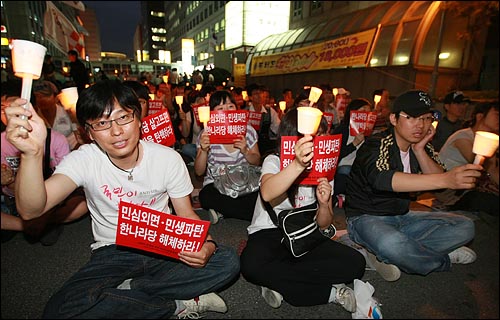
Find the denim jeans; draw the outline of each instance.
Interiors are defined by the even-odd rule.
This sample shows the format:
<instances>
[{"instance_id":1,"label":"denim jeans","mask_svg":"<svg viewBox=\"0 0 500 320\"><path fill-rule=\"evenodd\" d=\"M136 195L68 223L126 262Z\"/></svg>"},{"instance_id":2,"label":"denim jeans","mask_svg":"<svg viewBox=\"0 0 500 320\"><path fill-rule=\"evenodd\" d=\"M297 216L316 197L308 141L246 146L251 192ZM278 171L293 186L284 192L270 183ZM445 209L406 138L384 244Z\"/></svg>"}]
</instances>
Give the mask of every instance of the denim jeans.
<instances>
[{"instance_id":1,"label":"denim jeans","mask_svg":"<svg viewBox=\"0 0 500 320\"><path fill-rule=\"evenodd\" d=\"M175 300L188 300L200 295L216 291L239 276L239 257L234 249L224 246L220 246L218 251L211 258L204 268L193 268L177 260L127 249L123 250L113 245L98 248L93 252L89 261L66 282L60 290L51 297L44 310L43 318L131 318L139 319L154 318L170 318L176 309ZM132 279L130 285L131 289L116 289L125 279Z\"/></svg>"},{"instance_id":2,"label":"denim jeans","mask_svg":"<svg viewBox=\"0 0 500 320\"><path fill-rule=\"evenodd\" d=\"M348 218L347 227L350 238L377 256L380 261L397 266L406 273L426 275L434 271L448 271L451 265L448 253L459 247L468 243L473 239L475 232L474 222L467 217L445 212L428 212L410 211L406 214L393 216L376 216L367 214Z\"/></svg>"}]
</instances>

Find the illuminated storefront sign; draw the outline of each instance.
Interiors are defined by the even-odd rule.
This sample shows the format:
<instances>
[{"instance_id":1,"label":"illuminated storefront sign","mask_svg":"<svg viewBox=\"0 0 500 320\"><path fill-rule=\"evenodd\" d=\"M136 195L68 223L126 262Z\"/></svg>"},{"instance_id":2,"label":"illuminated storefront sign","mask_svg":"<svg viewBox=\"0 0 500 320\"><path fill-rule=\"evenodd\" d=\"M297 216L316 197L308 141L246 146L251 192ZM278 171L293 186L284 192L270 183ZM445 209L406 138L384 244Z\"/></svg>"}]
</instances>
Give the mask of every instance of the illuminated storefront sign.
<instances>
[{"instance_id":1,"label":"illuminated storefront sign","mask_svg":"<svg viewBox=\"0 0 500 320\"><path fill-rule=\"evenodd\" d=\"M342 67L367 65L370 51L373 44L376 28L366 31L335 39L284 53L276 54L265 56L254 56L252 59L251 72L252 76L259 76L279 74L304 72Z\"/></svg>"}]
</instances>

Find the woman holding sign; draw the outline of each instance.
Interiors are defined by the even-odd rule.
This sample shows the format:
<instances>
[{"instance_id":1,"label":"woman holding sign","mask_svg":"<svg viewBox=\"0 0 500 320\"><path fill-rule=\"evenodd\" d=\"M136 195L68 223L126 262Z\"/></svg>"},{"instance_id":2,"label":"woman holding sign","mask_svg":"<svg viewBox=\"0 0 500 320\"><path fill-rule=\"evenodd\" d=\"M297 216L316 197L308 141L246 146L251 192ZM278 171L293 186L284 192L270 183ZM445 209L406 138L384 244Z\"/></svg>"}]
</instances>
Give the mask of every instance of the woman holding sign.
<instances>
[{"instance_id":1,"label":"woman holding sign","mask_svg":"<svg viewBox=\"0 0 500 320\"><path fill-rule=\"evenodd\" d=\"M156 255L146 248L169 250L174 236L166 231L170 228L167 222L175 221L169 206L170 200L177 217L183 218L184 223L197 226L204 225L191 207L190 196L193 188L188 171L180 155L175 150L156 143L140 140L141 105L134 91L117 80L103 80L82 91L76 106L78 122L87 132L93 143L83 145L69 154L60 162L52 176L44 182L42 172L43 151L46 135L45 124L28 102L28 111L22 107L27 101L19 98L5 110L8 120L7 139L21 151L22 160L16 179L16 204L22 218L28 220L41 216L59 203L80 186L84 189L91 218L94 241L91 245L92 254L89 261L81 268L51 297L44 310L43 318L168 318L174 315L190 318L193 314L207 311L226 312L227 308L223 300L214 292L232 281L239 272L239 259L234 249L217 245L210 235L199 240L197 248L181 250L173 259L169 254ZM118 245L118 237L128 233L128 244ZM181 237L182 243L196 242L193 235ZM143 244L144 250L131 250L127 247L137 248L138 244ZM136 207L133 213L124 209ZM22 114L29 119L21 119Z\"/></svg>"},{"instance_id":2,"label":"woman holding sign","mask_svg":"<svg viewBox=\"0 0 500 320\"><path fill-rule=\"evenodd\" d=\"M295 258L282 243L282 233L274 224L265 208L261 199L270 203L276 213L293 208L304 207L316 201L319 205L315 221L325 237L330 238L334 236L332 201L332 186L326 177L317 178L317 185L299 185L295 183L302 173L310 166L313 156L313 137L309 135L304 136L298 132L298 108L292 108L283 116L279 129L279 142L283 137L294 136L299 138L293 148L295 157L286 167L280 170L285 151L278 147L279 155L271 154L265 158L262 167L261 188L251 225L247 228L249 235L247 244L241 255L241 268L243 276L250 282L261 286L261 293L266 302L273 308L279 308L283 300L294 306L308 306L332 303L340 304L346 311L353 313L356 309L356 301L353 290L344 284L363 277L365 266L364 257L354 249L338 242L328 240L323 242L300 258ZM327 129L327 121L323 116L318 132L321 136Z\"/></svg>"},{"instance_id":3,"label":"woman holding sign","mask_svg":"<svg viewBox=\"0 0 500 320\"><path fill-rule=\"evenodd\" d=\"M219 121L225 112L237 110L235 101L231 93L227 91L221 90L213 93L210 97L209 103L211 112L216 111L225 111L215 117L213 122L211 118L209 124L201 131L197 143L197 153L194 165L195 173L199 176L205 175L202 189L199 194L200 203L202 207L210 212L211 223L217 223L221 215L226 218L235 218L250 221L252 217L255 204L257 198L258 190L235 198L220 192L214 184L214 176L227 165L259 165L261 158L258 147L258 135L254 128L248 122L244 124L245 134L236 134L235 137L224 143L213 143L213 141L222 141L234 132L229 125L224 125ZM241 115L249 112L240 111Z\"/></svg>"}]
</instances>

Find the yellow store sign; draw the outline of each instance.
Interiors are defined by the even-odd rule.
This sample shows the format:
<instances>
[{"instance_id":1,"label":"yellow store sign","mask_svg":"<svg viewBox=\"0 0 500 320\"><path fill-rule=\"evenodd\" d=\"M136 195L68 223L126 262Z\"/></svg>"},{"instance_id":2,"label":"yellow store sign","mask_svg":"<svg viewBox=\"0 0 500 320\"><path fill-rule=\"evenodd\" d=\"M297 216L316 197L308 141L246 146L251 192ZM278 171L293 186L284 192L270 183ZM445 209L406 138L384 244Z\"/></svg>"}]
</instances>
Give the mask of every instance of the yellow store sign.
<instances>
[{"instance_id":1,"label":"yellow store sign","mask_svg":"<svg viewBox=\"0 0 500 320\"><path fill-rule=\"evenodd\" d=\"M294 73L328 69L340 67L367 65L370 52L375 37L376 29L366 31L335 39L303 48L282 53L265 56L253 56L251 66L251 76L263 76L279 74Z\"/></svg>"}]
</instances>

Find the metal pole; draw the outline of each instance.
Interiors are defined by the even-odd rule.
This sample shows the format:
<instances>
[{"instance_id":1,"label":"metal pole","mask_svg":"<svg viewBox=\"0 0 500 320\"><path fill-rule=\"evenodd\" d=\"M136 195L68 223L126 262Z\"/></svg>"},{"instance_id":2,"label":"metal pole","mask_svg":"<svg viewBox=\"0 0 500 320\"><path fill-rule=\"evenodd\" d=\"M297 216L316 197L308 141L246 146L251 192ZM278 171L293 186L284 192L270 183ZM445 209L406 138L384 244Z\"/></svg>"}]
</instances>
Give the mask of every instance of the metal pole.
<instances>
[{"instance_id":1,"label":"metal pole","mask_svg":"<svg viewBox=\"0 0 500 320\"><path fill-rule=\"evenodd\" d=\"M441 12L441 19L439 33L438 38L438 42L437 46L434 66L431 79L430 94L433 99L435 96L437 81L438 77L439 61L439 56L441 52L443 34L446 9L442 9Z\"/></svg>"}]
</instances>

